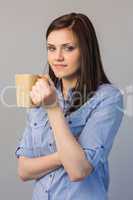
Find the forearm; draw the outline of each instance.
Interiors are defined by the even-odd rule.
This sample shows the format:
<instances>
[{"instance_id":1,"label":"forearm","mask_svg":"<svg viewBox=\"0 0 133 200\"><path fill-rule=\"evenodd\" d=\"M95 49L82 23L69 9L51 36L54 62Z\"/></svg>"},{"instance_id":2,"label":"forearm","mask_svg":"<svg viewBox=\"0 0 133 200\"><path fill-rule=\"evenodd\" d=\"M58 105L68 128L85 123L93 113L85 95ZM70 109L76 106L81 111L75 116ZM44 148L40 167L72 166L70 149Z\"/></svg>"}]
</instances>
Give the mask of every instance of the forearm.
<instances>
[{"instance_id":1,"label":"forearm","mask_svg":"<svg viewBox=\"0 0 133 200\"><path fill-rule=\"evenodd\" d=\"M34 180L32 179L37 179L45 175L49 172L55 169L60 167L61 166L61 162L60 161L57 153L53 153L53 154L46 156L45 156L34 158L20 157L19 160L19 166L18 171L19 169L19 175L23 181Z\"/></svg>"},{"instance_id":2,"label":"forearm","mask_svg":"<svg viewBox=\"0 0 133 200\"><path fill-rule=\"evenodd\" d=\"M86 160L84 152L80 145L72 134L68 125L65 119L62 111L60 107L55 108L57 107L47 110L48 111L48 115L54 134L57 147L57 150L61 161L65 169L68 173L70 178L73 177L84 176L88 169L88 161Z\"/></svg>"}]
</instances>

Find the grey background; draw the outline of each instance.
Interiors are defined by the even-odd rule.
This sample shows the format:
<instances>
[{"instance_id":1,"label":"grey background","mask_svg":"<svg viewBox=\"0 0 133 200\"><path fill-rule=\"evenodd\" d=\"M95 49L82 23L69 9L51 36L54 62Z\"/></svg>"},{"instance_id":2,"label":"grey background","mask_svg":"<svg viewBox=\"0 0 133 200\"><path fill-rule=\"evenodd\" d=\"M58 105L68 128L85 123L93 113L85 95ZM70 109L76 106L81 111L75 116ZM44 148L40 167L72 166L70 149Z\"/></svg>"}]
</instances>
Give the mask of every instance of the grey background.
<instances>
[{"instance_id":1,"label":"grey background","mask_svg":"<svg viewBox=\"0 0 133 200\"><path fill-rule=\"evenodd\" d=\"M31 199L33 182L21 182L17 174L17 161L14 155L15 149L19 139L23 131L25 123L25 109L19 109L15 107L8 107L3 104L2 99L2 93L4 88L8 86L14 87L14 74L19 73L41 73L46 62L45 39L44 34L51 20L60 15L74 11L83 13L89 16L95 27L100 46L104 67L106 72L109 77L122 91L124 95L126 113L124 119L117 136L111 153L109 158L110 164L110 174L111 178L109 196L111 200L133 200L133 172L132 146L133 136L133 80L133 58L132 60L133 44L132 38L133 32L133 28L132 24L133 20L133 14L132 10L133 6L133 2L130 0L123 1L119 0L110 0L112 1L103 0L99 1L95 0L82 1L84 0L69 0L65 1L61 0L40 0L36 1L28 0L14 0L10 1L4 0L0 0L0 82L0 93L1 97L0 102L0 126L1 130L0 151L0 198L3 200L11 199L16 200ZM13 88L6 90L4 97L6 103L13 105L15 102L15 91Z\"/></svg>"}]
</instances>

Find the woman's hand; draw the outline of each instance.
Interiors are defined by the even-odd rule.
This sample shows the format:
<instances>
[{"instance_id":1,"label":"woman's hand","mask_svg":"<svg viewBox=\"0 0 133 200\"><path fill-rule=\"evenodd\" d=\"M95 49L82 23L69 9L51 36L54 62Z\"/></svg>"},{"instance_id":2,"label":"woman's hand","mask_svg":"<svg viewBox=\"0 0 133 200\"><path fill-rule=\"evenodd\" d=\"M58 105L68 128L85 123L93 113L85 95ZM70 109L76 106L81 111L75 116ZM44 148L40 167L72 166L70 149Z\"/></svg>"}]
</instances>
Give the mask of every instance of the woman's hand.
<instances>
[{"instance_id":1,"label":"woman's hand","mask_svg":"<svg viewBox=\"0 0 133 200\"><path fill-rule=\"evenodd\" d=\"M32 88L31 92L30 93L30 94L32 101L35 105L39 105L41 104L45 106L47 108L48 108L58 105L58 97L57 99L56 89L53 82L50 78L48 74L47 74L40 76L39 74L39 78L40 77L33 87Z\"/></svg>"}]
</instances>

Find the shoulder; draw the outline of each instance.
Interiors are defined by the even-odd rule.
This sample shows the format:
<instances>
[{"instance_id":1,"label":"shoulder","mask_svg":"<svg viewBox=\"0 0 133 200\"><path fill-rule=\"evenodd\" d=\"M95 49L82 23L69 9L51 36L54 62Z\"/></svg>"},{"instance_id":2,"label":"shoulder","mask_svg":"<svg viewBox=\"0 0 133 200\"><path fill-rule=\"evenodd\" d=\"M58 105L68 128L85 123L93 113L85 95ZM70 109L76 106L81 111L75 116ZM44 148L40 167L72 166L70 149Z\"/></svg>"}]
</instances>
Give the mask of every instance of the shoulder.
<instances>
[{"instance_id":1,"label":"shoulder","mask_svg":"<svg viewBox=\"0 0 133 200\"><path fill-rule=\"evenodd\" d=\"M101 102L104 101L109 100L113 102L120 101L124 100L123 99L123 96L120 89L114 85L112 84L103 84L99 86L96 92L93 97L95 101Z\"/></svg>"},{"instance_id":2,"label":"shoulder","mask_svg":"<svg viewBox=\"0 0 133 200\"><path fill-rule=\"evenodd\" d=\"M85 106L83 106L85 110L89 108L88 107L92 110L93 110L100 107L102 108L103 107L111 105L114 106L120 106L118 107L123 108L123 96L120 89L114 85L112 84L103 84L99 86L96 92L94 92L93 96L89 99L87 101L84 105Z\"/></svg>"},{"instance_id":3,"label":"shoulder","mask_svg":"<svg viewBox=\"0 0 133 200\"><path fill-rule=\"evenodd\" d=\"M76 117L85 119L91 116L92 113L98 112L103 113L103 111L108 112L114 112L118 111L122 113L123 109L123 96L119 88L112 84L103 84L98 87L98 88L94 93L92 97L87 100L81 107L72 113L71 112L71 117Z\"/></svg>"},{"instance_id":4,"label":"shoulder","mask_svg":"<svg viewBox=\"0 0 133 200\"><path fill-rule=\"evenodd\" d=\"M88 100L84 105L81 110L83 114L83 118L86 118L93 121L94 120L101 122L105 121L111 123L113 120L113 122L117 121L117 123L120 122L123 116L123 96L120 90L120 89L113 85L109 84L102 84L97 90L91 99Z\"/></svg>"}]
</instances>

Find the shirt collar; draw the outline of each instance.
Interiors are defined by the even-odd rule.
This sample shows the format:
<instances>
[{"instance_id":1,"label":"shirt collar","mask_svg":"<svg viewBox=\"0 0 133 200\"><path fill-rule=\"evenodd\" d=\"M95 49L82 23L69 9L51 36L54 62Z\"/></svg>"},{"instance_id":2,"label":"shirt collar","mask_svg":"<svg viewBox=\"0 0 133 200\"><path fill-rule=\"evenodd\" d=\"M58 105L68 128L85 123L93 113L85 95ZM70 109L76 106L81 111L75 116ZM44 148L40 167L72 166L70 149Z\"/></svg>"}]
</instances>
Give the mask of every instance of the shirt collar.
<instances>
[{"instance_id":1,"label":"shirt collar","mask_svg":"<svg viewBox=\"0 0 133 200\"><path fill-rule=\"evenodd\" d=\"M63 95L61 89L61 80L59 79L58 78L56 87L59 93L62 97L63 99ZM67 97L66 101L70 101L72 97L73 89L74 88L69 88L67 95Z\"/></svg>"}]
</instances>

